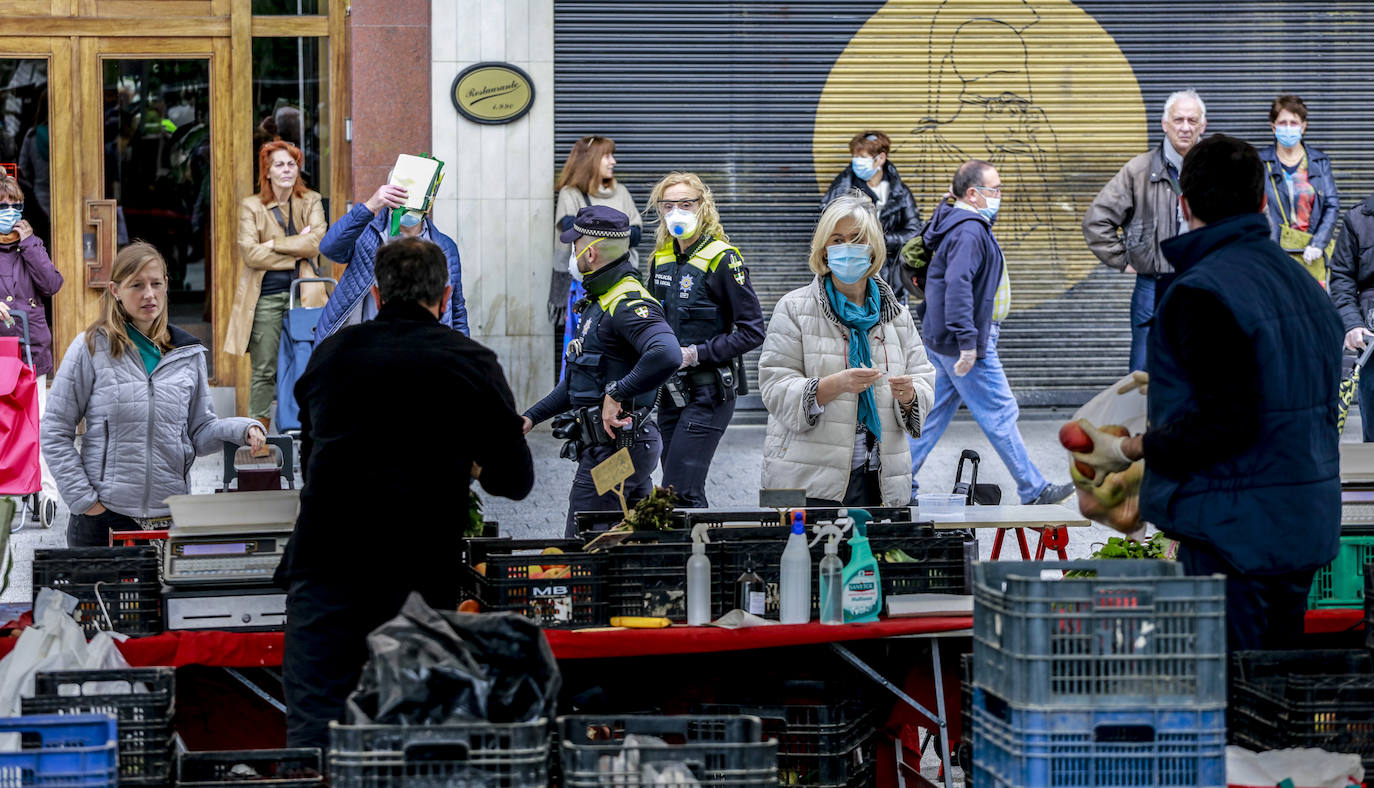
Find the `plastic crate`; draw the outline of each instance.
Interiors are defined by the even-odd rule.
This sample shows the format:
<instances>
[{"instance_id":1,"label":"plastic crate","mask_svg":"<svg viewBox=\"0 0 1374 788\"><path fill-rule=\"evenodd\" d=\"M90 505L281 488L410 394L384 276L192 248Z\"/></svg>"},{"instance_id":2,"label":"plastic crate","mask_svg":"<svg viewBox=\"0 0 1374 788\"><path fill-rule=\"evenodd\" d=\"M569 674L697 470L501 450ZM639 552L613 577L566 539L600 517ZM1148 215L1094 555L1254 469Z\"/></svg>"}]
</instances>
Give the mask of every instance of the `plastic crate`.
<instances>
[{"instance_id":1,"label":"plastic crate","mask_svg":"<svg viewBox=\"0 0 1374 788\"><path fill-rule=\"evenodd\" d=\"M88 637L108 628L132 636L160 634L164 629L159 570L158 548L150 545L131 547L101 547L34 550L32 584L34 600L42 587L50 587L76 597L79 601L74 615Z\"/></svg>"},{"instance_id":2,"label":"plastic crate","mask_svg":"<svg viewBox=\"0 0 1374 788\"><path fill-rule=\"evenodd\" d=\"M1357 529L1346 527L1341 535L1338 555L1332 563L1317 570L1314 576L1307 603L1308 609L1359 608L1364 607L1365 591L1365 567L1374 557L1374 529L1367 527Z\"/></svg>"},{"instance_id":3,"label":"plastic crate","mask_svg":"<svg viewBox=\"0 0 1374 788\"><path fill-rule=\"evenodd\" d=\"M977 542L971 532L963 530L935 531L931 526L908 523L872 523L867 530L871 550L878 562L884 597L901 594L930 593L969 594L968 568L976 556ZM745 529L725 528L710 531L720 561L712 557L712 567L717 583L715 615L720 615L735 607L735 582L750 565L766 584L765 617L777 619L780 606L780 563L790 529L778 526ZM818 583L816 579L819 562L825 553L818 543L811 551L812 567L812 619L818 618ZM913 560L909 562L889 562L883 557L890 550L900 550ZM839 544L839 558L847 563L851 552L846 538Z\"/></svg>"},{"instance_id":4,"label":"plastic crate","mask_svg":"<svg viewBox=\"0 0 1374 788\"><path fill-rule=\"evenodd\" d=\"M973 654L962 654L960 659L961 673L961 694L960 703L961 737L956 749L954 761L964 771L966 782L971 781L973 764Z\"/></svg>"},{"instance_id":5,"label":"plastic crate","mask_svg":"<svg viewBox=\"0 0 1374 788\"><path fill-rule=\"evenodd\" d=\"M825 787L849 785L871 769L875 753L877 710L860 700L847 700L828 705L818 705L799 703L769 704L698 704L693 710L708 715L739 715L757 717L763 722L763 736L777 740L779 779L786 785Z\"/></svg>"},{"instance_id":6,"label":"plastic crate","mask_svg":"<svg viewBox=\"0 0 1374 788\"><path fill-rule=\"evenodd\" d=\"M46 788L74 788L78 786L114 786L118 780L118 761L115 718L110 715L44 715L0 718L0 733L19 733L22 750L0 752L0 788L16 788L20 786L42 786Z\"/></svg>"},{"instance_id":7,"label":"plastic crate","mask_svg":"<svg viewBox=\"0 0 1374 788\"><path fill-rule=\"evenodd\" d=\"M650 537L625 542L605 550L609 616L637 616L666 617L675 622L686 622L686 564L692 553L691 543L677 538L659 539ZM710 610L717 611L721 603L716 597L720 594L720 549L715 542L706 544L706 554L711 561L712 573Z\"/></svg>"},{"instance_id":8,"label":"plastic crate","mask_svg":"<svg viewBox=\"0 0 1374 788\"><path fill-rule=\"evenodd\" d=\"M1208 577L1184 576L1178 563L1156 560L1110 560L1104 561L975 563L974 638L975 684L1019 706L1154 707L1186 708L1226 702L1225 578L1219 574ZM1097 576L1041 580L1042 573L1062 570L1093 571Z\"/></svg>"},{"instance_id":9,"label":"plastic crate","mask_svg":"<svg viewBox=\"0 0 1374 788\"><path fill-rule=\"evenodd\" d=\"M36 673L34 697L21 699L24 714L111 714L117 718L120 783L127 785L166 785L171 777L175 673L173 668L98 669Z\"/></svg>"},{"instance_id":10,"label":"plastic crate","mask_svg":"<svg viewBox=\"0 0 1374 788\"><path fill-rule=\"evenodd\" d=\"M509 611L527 616L543 627L569 629L608 625L606 593L605 558L601 553L581 553L581 543L575 540L468 539L469 563L461 568L466 589L479 603L483 612ZM552 578L531 576L542 571L544 566L567 566L567 576ZM562 555L543 555L540 551L552 547L562 550ZM477 572L473 566L485 562L485 574Z\"/></svg>"},{"instance_id":11,"label":"plastic crate","mask_svg":"<svg viewBox=\"0 0 1374 788\"><path fill-rule=\"evenodd\" d=\"M330 723L329 781L332 788L447 788L451 786L501 786L505 788L546 788L548 781L548 720L542 718L533 722L503 724L483 722L464 724L400 726L382 725L353 726Z\"/></svg>"},{"instance_id":12,"label":"plastic crate","mask_svg":"<svg viewBox=\"0 0 1374 788\"><path fill-rule=\"evenodd\" d=\"M1258 750L1292 747L1316 747L1335 752L1360 753L1367 770L1374 769L1374 665L1367 650L1319 650L1315 651L1237 651L1232 658L1231 726L1235 743Z\"/></svg>"},{"instance_id":13,"label":"plastic crate","mask_svg":"<svg viewBox=\"0 0 1374 788\"><path fill-rule=\"evenodd\" d=\"M323 785L324 781L321 752L317 747L268 750L187 752L178 754L176 788L209 788L228 784L239 785L265 785L274 788L310 788ZM255 778L231 773L234 768L241 765L247 767L260 776Z\"/></svg>"},{"instance_id":14,"label":"plastic crate","mask_svg":"<svg viewBox=\"0 0 1374 788\"><path fill-rule=\"evenodd\" d=\"M608 716L575 715L557 718L564 788L597 788L609 784L624 788L652 785L642 781L642 765L684 763L702 785L739 787L778 786L777 742L771 739L763 741L763 723L756 717L691 715L673 716L638 715ZM653 736L665 741L669 747L636 748L640 768L630 768L616 761L623 751L623 739L629 734Z\"/></svg>"},{"instance_id":15,"label":"plastic crate","mask_svg":"<svg viewBox=\"0 0 1374 788\"><path fill-rule=\"evenodd\" d=\"M977 788L1013 787L1062 788L1093 786L1100 788L1148 786L1152 788L1222 788L1225 784L1225 704L1210 708L1024 709L1013 706L977 687L974 692L974 746L978 755L972 769Z\"/></svg>"}]
</instances>

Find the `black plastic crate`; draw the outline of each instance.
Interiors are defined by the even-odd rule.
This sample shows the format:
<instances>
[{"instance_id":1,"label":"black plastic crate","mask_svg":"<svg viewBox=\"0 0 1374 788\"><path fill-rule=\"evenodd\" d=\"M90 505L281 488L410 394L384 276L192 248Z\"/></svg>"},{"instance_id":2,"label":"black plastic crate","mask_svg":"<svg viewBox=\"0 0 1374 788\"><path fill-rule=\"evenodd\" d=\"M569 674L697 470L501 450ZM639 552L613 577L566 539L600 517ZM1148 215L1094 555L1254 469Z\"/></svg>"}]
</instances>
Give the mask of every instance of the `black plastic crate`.
<instances>
[{"instance_id":1,"label":"black plastic crate","mask_svg":"<svg viewBox=\"0 0 1374 788\"><path fill-rule=\"evenodd\" d=\"M178 754L176 788L209 788L228 784L239 785L266 785L272 788L311 788L324 784L321 752L317 747L267 750L186 752Z\"/></svg>"},{"instance_id":2,"label":"black plastic crate","mask_svg":"<svg viewBox=\"0 0 1374 788\"><path fill-rule=\"evenodd\" d=\"M739 510L705 508L707 509L680 509L673 512L674 521L689 532L696 524L705 523L711 526L746 525L755 524L766 526L784 525L777 510L765 509ZM862 507L870 514L872 523L911 523L911 507ZM835 521L847 511L847 507L807 507L788 511L801 511L808 526L818 523ZM789 514L786 518L785 526L790 527L791 519Z\"/></svg>"},{"instance_id":3,"label":"black plastic crate","mask_svg":"<svg viewBox=\"0 0 1374 788\"><path fill-rule=\"evenodd\" d=\"M1273 749L1291 747L1315 747L1330 751L1360 754L1367 770L1374 769L1374 666L1367 650L1320 650L1316 651L1260 651L1238 652L1232 655L1230 723L1234 743L1254 749Z\"/></svg>"},{"instance_id":4,"label":"black plastic crate","mask_svg":"<svg viewBox=\"0 0 1374 788\"><path fill-rule=\"evenodd\" d=\"M665 617L676 622L685 622L687 618L686 591L686 564L692 553L691 543L675 539L665 540L640 539L619 544L606 550L607 592L610 616L640 616ZM711 562L713 576L719 574L717 558L720 550L714 542L706 545L706 553ZM710 591L712 598L710 608L714 613L718 608L719 581L717 577L712 577Z\"/></svg>"},{"instance_id":5,"label":"black plastic crate","mask_svg":"<svg viewBox=\"0 0 1374 788\"><path fill-rule=\"evenodd\" d=\"M965 774L966 787L971 784L973 767L973 653L961 655L961 701L960 705L961 721L961 737L955 753L955 762Z\"/></svg>"},{"instance_id":6,"label":"black plastic crate","mask_svg":"<svg viewBox=\"0 0 1374 788\"><path fill-rule=\"evenodd\" d=\"M465 589L480 603L482 612L514 612L527 616L543 627L566 629L605 626L608 622L606 591L605 554L581 552L581 542L574 540L468 539L469 563L462 568ZM562 549L562 554L544 555L541 551L548 548ZM556 567L554 576L545 576L545 567ZM485 564L485 574L476 571L477 564Z\"/></svg>"},{"instance_id":7,"label":"black plastic crate","mask_svg":"<svg viewBox=\"0 0 1374 788\"><path fill-rule=\"evenodd\" d=\"M976 554L976 538L967 530L934 530L931 526L908 523L875 523L868 526L867 533L871 550L877 560L885 599L891 595L925 593L968 594L970 589L969 567ZM778 618L780 603L780 564L789 529L775 526L743 529L725 528L710 530L711 538L719 543L720 567L712 558L712 569L718 583L715 616L735 608L735 582L749 567L764 580L766 587L765 617ZM821 542L810 548L812 563L812 620L818 617L818 565L825 552ZM839 546L839 558L847 564L851 553L847 534ZM897 562L887 560L888 553L897 549L913 560Z\"/></svg>"},{"instance_id":8,"label":"black plastic crate","mask_svg":"<svg viewBox=\"0 0 1374 788\"><path fill-rule=\"evenodd\" d=\"M35 675L34 697L21 699L23 714L111 714L117 718L118 747L120 782L126 785L166 785L171 778L175 672L170 667L42 672Z\"/></svg>"},{"instance_id":9,"label":"black plastic crate","mask_svg":"<svg viewBox=\"0 0 1374 788\"><path fill-rule=\"evenodd\" d=\"M438 788L442 786L500 786L504 788L547 788L548 782L549 748L548 720L543 718L525 723L499 723L479 722L437 725L343 725L331 721L328 768L332 788Z\"/></svg>"},{"instance_id":10,"label":"black plastic crate","mask_svg":"<svg viewBox=\"0 0 1374 788\"><path fill-rule=\"evenodd\" d=\"M159 555L157 546L144 545L132 547L111 547L34 549L32 585L34 600L42 587L50 587L76 597L79 602L73 614L89 638L101 630L112 630L133 636L161 634L164 624L159 576Z\"/></svg>"},{"instance_id":11,"label":"black plastic crate","mask_svg":"<svg viewBox=\"0 0 1374 788\"><path fill-rule=\"evenodd\" d=\"M877 710L862 700L853 699L831 704L782 703L768 704L700 704L693 710L703 714L753 716L762 720L764 736L777 739L779 778L783 784L814 787L847 786L871 770L875 753Z\"/></svg>"},{"instance_id":12,"label":"black plastic crate","mask_svg":"<svg viewBox=\"0 0 1374 788\"><path fill-rule=\"evenodd\" d=\"M638 764L684 763L702 785L723 785L746 788L778 785L777 741L764 738L762 722L758 718L702 715L659 716L655 715L572 715L558 718L557 724L564 788L599 788L606 785L633 787L643 785L640 770L614 766L614 758L622 753L625 736L632 734L654 736L667 743L667 747L638 749Z\"/></svg>"}]
</instances>

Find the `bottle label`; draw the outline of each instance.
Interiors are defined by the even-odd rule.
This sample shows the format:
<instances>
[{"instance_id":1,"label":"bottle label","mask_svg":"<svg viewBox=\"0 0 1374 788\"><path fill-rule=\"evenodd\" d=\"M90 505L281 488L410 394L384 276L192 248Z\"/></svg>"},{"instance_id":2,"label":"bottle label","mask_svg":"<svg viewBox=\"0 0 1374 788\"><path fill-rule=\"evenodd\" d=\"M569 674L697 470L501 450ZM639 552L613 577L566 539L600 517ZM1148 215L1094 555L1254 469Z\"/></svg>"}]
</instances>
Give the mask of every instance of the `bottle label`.
<instances>
[{"instance_id":1,"label":"bottle label","mask_svg":"<svg viewBox=\"0 0 1374 788\"><path fill-rule=\"evenodd\" d=\"M865 615L877 608L879 590L876 582L875 573L870 569L865 569L855 574L845 587L844 604L844 612L854 616Z\"/></svg>"},{"instance_id":2,"label":"bottle label","mask_svg":"<svg viewBox=\"0 0 1374 788\"><path fill-rule=\"evenodd\" d=\"M765 604L766 594L761 591L749 591L747 594L747 607L746 612L759 616L763 616L765 612Z\"/></svg>"}]
</instances>

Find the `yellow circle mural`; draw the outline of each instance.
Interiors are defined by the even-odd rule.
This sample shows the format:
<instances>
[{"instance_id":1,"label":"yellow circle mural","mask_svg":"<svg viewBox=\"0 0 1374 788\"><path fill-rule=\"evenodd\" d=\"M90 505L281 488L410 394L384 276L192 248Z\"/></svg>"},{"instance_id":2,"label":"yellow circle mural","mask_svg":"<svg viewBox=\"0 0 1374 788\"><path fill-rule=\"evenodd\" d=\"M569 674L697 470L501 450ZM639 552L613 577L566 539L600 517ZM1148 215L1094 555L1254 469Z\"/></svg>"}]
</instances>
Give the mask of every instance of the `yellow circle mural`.
<instances>
[{"instance_id":1,"label":"yellow circle mural","mask_svg":"<svg viewBox=\"0 0 1374 788\"><path fill-rule=\"evenodd\" d=\"M997 167L1005 188L995 231L1010 268L1014 310L1042 304L1083 279L1098 264L1081 237L1081 216L1099 190L1130 157L1147 150L1147 115L1132 68L1110 35L1070 0L888 0L855 34L832 68L817 106L813 145L818 185L823 191L849 162L848 141L861 130L883 130L892 140L890 159L913 195L924 220L947 189L960 162L981 158Z\"/></svg>"}]
</instances>

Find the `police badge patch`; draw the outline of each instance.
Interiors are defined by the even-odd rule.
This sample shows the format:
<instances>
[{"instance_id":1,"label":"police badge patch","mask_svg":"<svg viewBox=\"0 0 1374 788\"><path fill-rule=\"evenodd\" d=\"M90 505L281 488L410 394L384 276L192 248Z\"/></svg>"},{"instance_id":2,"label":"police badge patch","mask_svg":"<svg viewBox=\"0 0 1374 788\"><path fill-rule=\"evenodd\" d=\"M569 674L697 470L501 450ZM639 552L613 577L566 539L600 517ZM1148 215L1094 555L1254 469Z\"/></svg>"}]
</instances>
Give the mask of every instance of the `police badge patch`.
<instances>
[{"instance_id":1,"label":"police badge patch","mask_svg":"<svg viewBox=\"0 0 1374 788\"><path fill-rule=\"evenodd\" d=\"M689 298L695 279L690 273L686 273L681 278L679 284L679 298L684 299Z\"/></svg>"},{"instance_id":2,"label":"police badge patch","mask_svg":"<svg viewBox=\"0 0 1374 788\"><path fill-rule=\"evenodd\" d=\"M641 319L647 319L649 316L649 309L645 306L641 306L634 309L634 313Z\"/></svg>"},{"instance_id":3,"label":"police badge patch","mask_svg":"<svg viewBox=\"0 0 1374 788\"><path fill-rule=\"evenodd\" d=\"M745 275L741 260L737 256L728 264L733 273L733 277L739 286L743 287L745 284Z\"/></svg>"}]
</instances>

